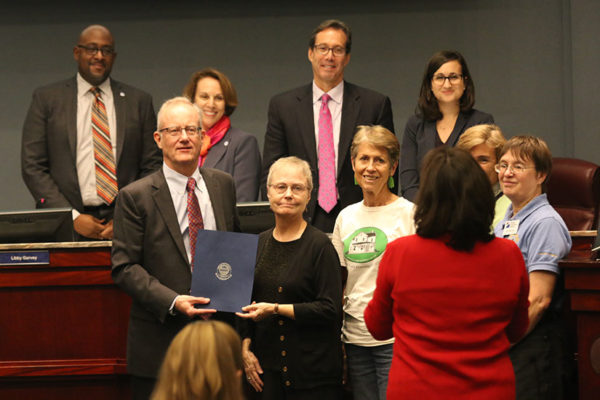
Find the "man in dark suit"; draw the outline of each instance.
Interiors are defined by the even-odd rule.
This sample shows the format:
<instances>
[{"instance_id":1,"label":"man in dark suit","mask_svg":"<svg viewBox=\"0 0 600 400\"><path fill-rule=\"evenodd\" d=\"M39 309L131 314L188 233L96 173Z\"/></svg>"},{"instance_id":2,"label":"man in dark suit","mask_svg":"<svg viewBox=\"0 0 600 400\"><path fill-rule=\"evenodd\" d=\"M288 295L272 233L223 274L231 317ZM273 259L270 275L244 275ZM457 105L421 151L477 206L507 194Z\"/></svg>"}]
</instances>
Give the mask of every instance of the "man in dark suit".
<instances>
[{"instance_id":1,"label":"man in dark suit","mask_svg":"<svg viewBox=\"0 0 600 400\"><path fill-rule=\"evenodd\" d=\"M151 95L109 78L116 55L113 37L106 27L93 24L82 31L73 52L78 65L78 76L36 90L23 127L22 146L22 176L35 200L37 208L60 207L72 207L74 211L74 228L81 236L96 239L112 239L112 216L114 196L119 188L157 169L160 165L160 153L152 137L156 121ZM113 154L107 168L113 172L110 193L99 193L101 185L98 175L105 173L96 157L98 151L94 132L95 104L105 109L101 113L107 146L105 154Z\"/></svg>"},{"instance_id":2,"label":"man in dark suit","mask_svg":"<svg viewBox=\"0 0 600 400\"><path fill-rule=\"evenodd\" d=\"M128 370L132 375L134 398L147 399L152 391L162 359L172 339L183 326L193 318L207 316L215 310L195 309L194 304L207 304L210 299L190 296L191 278L191 265L194 255L193 245L194 227L197 223L190 201L192 195L198 207L204 229L228 231L239 231L239 222L237 218L234 181L230 175L214 169L198 168L198 159L201 148L200 113L187 98L178 97L165 102L158 113L158 128L154 135L157 145L163 152L163 165L161 169L127 186L120 191L116 204L112 258L112 276L117 285L132 297L127 349Z\"/></svg>"},{"instance_id":3,"label":"man in dark suit","mask_svg":"<svg viewBox=\"0 0 600 400\"><path fill-rule=\"evenodd\" d=\"M286 156L296 156L309 162L315 181L305 216L310 223L326 232L332 232L336 217L340 210L348 205L362 200L362 191L354 183L354 176L350 156L350 147L357 125L381 125L394 132L390 98L371 90L354 85L343 80L345 68L350 60L352 38L350 28L343 22L336 20L328 20L321 23L313 32L309 41L308 56L313 72L313 83L275 96L271 99L268 114L268 123L264 143L262 181L263 192L266 193L266 180L271 164L279 158Z\"/></svg>"}]
</instances>

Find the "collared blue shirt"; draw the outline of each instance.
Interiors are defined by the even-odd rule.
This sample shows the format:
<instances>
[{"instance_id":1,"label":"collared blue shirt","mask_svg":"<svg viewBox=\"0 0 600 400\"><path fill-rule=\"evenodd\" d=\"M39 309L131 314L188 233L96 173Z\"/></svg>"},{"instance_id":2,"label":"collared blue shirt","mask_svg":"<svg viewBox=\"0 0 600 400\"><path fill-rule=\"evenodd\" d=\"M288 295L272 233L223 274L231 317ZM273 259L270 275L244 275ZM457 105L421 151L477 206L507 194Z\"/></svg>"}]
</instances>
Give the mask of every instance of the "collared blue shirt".
<instances>
[{"instance_id":1,"label":"collared blue shirt","mask_svg":"<svg viewBox=\"0 0 600 400\"><path fill-rule=\"evenodd\" d=\"M549 203L546 194L541 194L529 202L526 206L513 216L513 204L509 206L504 217L495 227L494 232L497 237L503 237L514 241L519 247L523 255L528 272L539 270L547 271L559 274L558 262L568 254L572 244L569 232L564 222L560 216ZM517 234L503 235L504 228L507 221L519 221Z\"/></svg>"}]
</instances>

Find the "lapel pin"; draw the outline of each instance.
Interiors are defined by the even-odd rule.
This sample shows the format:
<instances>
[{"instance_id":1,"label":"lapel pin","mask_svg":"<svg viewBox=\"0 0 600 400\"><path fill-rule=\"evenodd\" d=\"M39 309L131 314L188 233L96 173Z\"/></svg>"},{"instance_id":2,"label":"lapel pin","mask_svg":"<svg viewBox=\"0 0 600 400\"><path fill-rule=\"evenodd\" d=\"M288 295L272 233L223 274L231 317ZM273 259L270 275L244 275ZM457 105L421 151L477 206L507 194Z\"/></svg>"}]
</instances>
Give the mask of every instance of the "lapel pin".
<instances>
[{"instance_id":1,"label":"lapel pin","mask_svg":"<svg viewBox=\"0 0 600 400\"><path fill-rule=\"evenodd\" d=\"M120 97L125 97L125 93L121 91L120 94L119 92Z\"/></svg>"},{"instance_id":2,"label":"lapel pin","mask_svg":"<svg viewBox=\"0 0 600 400\"><path fill-rule=\"evenodd\" d=\"M230 141L225 141L224 144L224 146L228 146L229 142Z\"/></svg>"}]
</instances>

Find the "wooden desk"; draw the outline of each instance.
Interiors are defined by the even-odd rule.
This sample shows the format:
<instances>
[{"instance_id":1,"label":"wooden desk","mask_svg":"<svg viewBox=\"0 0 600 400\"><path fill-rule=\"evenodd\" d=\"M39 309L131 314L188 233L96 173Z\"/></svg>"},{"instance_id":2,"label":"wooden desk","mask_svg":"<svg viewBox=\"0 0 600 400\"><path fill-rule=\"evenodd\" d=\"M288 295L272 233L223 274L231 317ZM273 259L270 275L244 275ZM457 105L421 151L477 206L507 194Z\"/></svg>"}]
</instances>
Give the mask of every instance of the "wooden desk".
<instances>
[{"instance_id":1,"label":"wooden desk","mask_svg":"<svg viewBox=\"0 0 600 400\"><path fill-rule=\"evenodd\" d=\"M49 252L49 265L18 265L0 266L0 399L83 399L87 400L124 399L130 398L129 382L126 373L126 336L130 303L130 298L115 286L110 276L110 242L84 242L80 243L60 243L0 245L0 252L19 252L31 250L40 250Z\"/></svg>"},{"instance_id":2,"label":"wooden desk","mask_svg":"<svg viewBox=\"0 0 600 400\"><path fill-rule=\"evenodd\" d=\"M600 261L596 261L591 252L591 244L596 235L596 231L586 231L582 232L572 232L573 248L568 257L559 263L564 273L565 288L569 292L571 309L576 315L578 351L579 400L598 400L600 392Z\"/></svg>"}]
</instances>

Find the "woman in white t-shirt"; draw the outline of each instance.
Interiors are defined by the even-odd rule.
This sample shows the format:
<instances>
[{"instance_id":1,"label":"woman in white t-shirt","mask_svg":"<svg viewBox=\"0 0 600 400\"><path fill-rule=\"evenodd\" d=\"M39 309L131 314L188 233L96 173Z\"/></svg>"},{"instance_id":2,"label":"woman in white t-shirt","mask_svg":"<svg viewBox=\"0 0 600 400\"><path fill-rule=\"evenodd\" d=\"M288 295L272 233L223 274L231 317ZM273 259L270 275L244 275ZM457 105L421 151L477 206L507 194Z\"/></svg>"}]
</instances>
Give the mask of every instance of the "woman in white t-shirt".
<instances>
[{"instance_id":1,"label":"woman in white t-shirt","mask_svg":"<svg viewBox=\"0 0 600 400\"><path fill-rule=\"evenodd\" d=\"M393 353L393 339L384 341L375 340L368 331L364 321L363 313L374 292L379 263L388 243L400 237L416 233L413 218L413 203L397 195L391 191L394 187L393 175L398 165L400 147L397 139L393 133L381 126L359 126L351 147L351 155L356 184L360 186L363 192L363 201L350 205L341 211L336 221L332 239L343 267L347 269L348 276L344 290L342 339L345 345L349 372L355 400L374 399L384 400L386 396L387 380Z\"/></svg>"}]
</instances>

